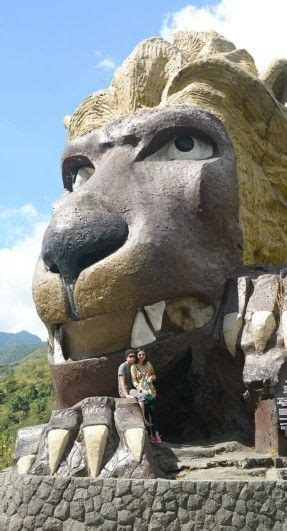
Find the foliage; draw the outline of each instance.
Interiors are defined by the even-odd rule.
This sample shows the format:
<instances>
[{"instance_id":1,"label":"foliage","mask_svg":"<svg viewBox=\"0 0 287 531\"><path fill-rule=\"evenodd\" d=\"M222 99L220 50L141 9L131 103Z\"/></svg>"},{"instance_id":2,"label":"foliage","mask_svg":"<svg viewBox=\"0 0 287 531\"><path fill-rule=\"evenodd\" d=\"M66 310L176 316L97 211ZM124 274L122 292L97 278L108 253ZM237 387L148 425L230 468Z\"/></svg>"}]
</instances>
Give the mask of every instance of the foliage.
<instances>
[{"instance_id":1,"label":"foliage","mask_svg":"<svg viewBox=\"0 0 287 531\"><path fill-rule=\"evenodd\" d=\"M18 429L22 427L34 425L48 421L52 410L54 406L54 401L53 390L49 367L46 358L45 348L43 347L38 350L21 361L10 366L8 373L5 371L0 372L0 469L11 464L11 457L14 450L15 439Z\"/></svg>"}]
</instances>

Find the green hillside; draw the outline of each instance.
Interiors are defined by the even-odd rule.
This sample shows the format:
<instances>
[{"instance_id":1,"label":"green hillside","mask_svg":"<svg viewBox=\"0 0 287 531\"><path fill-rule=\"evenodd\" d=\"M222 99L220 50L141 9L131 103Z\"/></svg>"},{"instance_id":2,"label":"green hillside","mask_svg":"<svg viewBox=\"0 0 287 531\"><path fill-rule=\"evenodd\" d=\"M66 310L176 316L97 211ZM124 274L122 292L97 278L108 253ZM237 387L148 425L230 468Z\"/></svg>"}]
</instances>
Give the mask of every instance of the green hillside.
<instances>
[{"instance_id":1,"label":"green hillside","mask_svg":"<svg viewBox=\"0 0 287 531\"><path fill-rule=\"evenodd\" d=\"M40 348L43 344L39 337L28 332L23 330L19 332L15 333L0 332L0 364L10 364L21 360L31 353Z\"/></svg>"},{"instance_id":2,"label":"green hillside","mask_svg":"<svg viewBox=\"0 0 287 531\"><path fill-rule=\"evenodd\" d=\"M33 425L48 421L52 410L54 406L54 401L53 390L49 367L46 357L45 347L42 347L21 361L8 366L0 366L0 469L10 464L14 446L15 437L19 428Z\"/></svg>"}]
</instances>

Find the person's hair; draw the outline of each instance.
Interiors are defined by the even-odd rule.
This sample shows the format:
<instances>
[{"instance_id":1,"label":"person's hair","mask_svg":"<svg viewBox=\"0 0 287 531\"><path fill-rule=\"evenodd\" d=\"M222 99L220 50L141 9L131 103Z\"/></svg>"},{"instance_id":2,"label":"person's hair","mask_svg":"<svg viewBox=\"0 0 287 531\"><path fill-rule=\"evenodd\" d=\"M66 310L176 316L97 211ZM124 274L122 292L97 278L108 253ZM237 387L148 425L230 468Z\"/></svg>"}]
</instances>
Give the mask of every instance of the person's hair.
<instances>
[{"instance_id":1,"label":"person's hair","mask_svg":"<svg viewBox=\"0 0 287 531\"><path fill-rule=\"evenodd\" d=\"M136 352L132 349L130 348L126 350L124 354L124 360L125 362L130 354L134 354L136 358Z\"/></svg>"},{"instance_id":2,"label":"person's hair","mask_svg":"<svg viewBox=\"0 0 287 531\"><path fill-rule=\"evenodd\" d=\"M138 356L139 352L143 352L145 355L145 360L143 362L144 366L146 364L148 360L148 356L146 352L143 348L139 348L141 349L138 349L137 354L137 359L139 362L139 358Z\"/></svg>"}]
</instances>

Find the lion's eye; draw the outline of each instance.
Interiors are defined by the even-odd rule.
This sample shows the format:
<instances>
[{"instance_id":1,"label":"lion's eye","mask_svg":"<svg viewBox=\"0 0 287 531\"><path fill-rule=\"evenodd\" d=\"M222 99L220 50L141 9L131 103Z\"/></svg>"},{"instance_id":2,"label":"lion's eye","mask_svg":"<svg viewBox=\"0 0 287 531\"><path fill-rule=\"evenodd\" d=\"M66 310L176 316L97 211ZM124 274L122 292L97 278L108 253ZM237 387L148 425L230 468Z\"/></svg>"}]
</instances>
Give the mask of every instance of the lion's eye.
<instances>
[{"instance_id":1,"label":"lion's eye","mask_svg":"<svg viewBox=\"0 0 287 531\"><path fill-rule=\"evenodd\" d=\"M201 160L210 158L214 153L214 147L212 143L195 136L185 134L177 137L169 142L164 146L156 152L151 155L148 159L159 160Z\"/></svg>"},{"instance_id":2,"label":"lion's eye","mask_svg":"<svg viewBox=\"0 0 287 531\"><path fill-rule=\"evenodd\" d=\"M73 191L74 191L87 182L91 176L94 172L94 168L88 167L83 167L79 168L73 180Z\"/></svg>"},{"instance_id":3,"label":"lion's eye","mask_svg":"<svg viewBox=\"0 0 287 531\"><path fill-rule=\"evenodd\" d=\"M212 144L195 136L185 135L183 136L179 136L167 144L162 150L166 149L168 158L172 159L181 159L200 160L210 158L213 154L213 146Z\"/></svg>"}]
</instances>

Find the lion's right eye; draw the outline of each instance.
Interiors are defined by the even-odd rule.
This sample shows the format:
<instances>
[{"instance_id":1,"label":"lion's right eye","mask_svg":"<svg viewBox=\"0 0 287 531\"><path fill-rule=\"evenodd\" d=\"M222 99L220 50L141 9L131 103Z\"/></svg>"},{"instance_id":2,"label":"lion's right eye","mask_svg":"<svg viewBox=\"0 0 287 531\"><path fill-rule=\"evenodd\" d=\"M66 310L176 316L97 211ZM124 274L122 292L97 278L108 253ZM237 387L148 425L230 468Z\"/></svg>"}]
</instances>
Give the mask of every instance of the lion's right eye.
<instances>
[{"instance_id":1,"label":"lion's right eye","mask_svg":"<svg viewBox=\"0 0 287 531\"><path fill-rule=\"evenodd\" d=\"M73 182L73 191L77 190L79 187L86 183L94 172L94 168L90 167L80 167L74 177Z\"/></svg>"}]
</instances>

